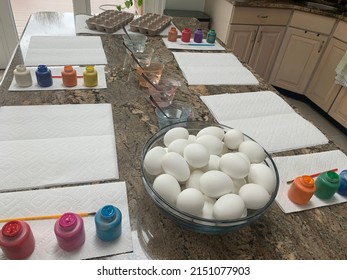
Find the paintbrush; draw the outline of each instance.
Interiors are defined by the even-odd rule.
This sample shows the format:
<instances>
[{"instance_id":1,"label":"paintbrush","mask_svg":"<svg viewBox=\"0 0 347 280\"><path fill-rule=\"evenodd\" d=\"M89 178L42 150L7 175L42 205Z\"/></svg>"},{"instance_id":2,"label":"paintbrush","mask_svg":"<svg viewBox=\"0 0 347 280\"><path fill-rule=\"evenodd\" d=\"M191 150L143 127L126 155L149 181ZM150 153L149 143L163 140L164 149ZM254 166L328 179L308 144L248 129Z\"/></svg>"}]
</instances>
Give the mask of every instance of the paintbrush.
<instances>
[{"instance_id":1,"label":"paintbrush","mask_svg":"<svg viewBox=\"0 0 347 280\"><path fill-rule=\"evenodd\" d=\"M337 168L336 168L326 171L321 172L309 175L307 176L314 177L312 178L317 177L322 173L330 171L335 172L339 169ZM296 179L292 179L292 180L287 181L287 184L293 183L292 182Z\"/></svg>"},{"instance_id":2,"label":"paintbrush","mask_svg":"<svg viewBox=\"0 0 347 280\"><path fill-rule=\"evenodd\" d=\"M11 218L1 219L0 218L0 223L4 223L15 220L25 220L23 221L30 220L36 220L53 219L57 219L61 217L63 215L61 214L55 214L51 215L33 216L23 217ZM91 216L96 214L96 212L92 212L86 213L88 212L84 212L80 213L76 213L82 217Z\"/></svg>"}]
</instances>

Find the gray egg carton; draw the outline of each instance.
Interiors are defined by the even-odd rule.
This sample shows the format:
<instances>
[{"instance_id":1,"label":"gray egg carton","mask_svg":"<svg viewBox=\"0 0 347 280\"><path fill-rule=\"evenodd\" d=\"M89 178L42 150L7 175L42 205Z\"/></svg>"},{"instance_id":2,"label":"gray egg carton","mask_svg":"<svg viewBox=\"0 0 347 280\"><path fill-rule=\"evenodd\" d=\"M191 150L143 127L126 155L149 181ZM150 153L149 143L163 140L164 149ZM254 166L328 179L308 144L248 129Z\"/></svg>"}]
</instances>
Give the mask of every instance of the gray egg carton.
<instances>
[{"instance_id":1,"label":"gray egg carton","mask_svg":"<svg viewBox=\"0 0 347 280\"><path fill-rule=\"evenodd\" d=\"M136 19L129 23L130 29L130 30L134 32L138 32L149 36L153 36L157 35L161 32L168 26L169 26L171 22L171 18L170 16L154 14L152 13L147 13L142 16Z\"/></svg>"},{"instance_id":2,"label":"gray egg carton","mask_svg":"<svg viewBox=\"0 0 347 280\"><path fill-rule=\"evenodd\" d=\"M115 32L133 20L134 16L134 14L125 12L122 12L114 10L108 10L101 13L86 20L86 23L89 29L109 33L113 33Z\"/></svg>"}]
</instances>

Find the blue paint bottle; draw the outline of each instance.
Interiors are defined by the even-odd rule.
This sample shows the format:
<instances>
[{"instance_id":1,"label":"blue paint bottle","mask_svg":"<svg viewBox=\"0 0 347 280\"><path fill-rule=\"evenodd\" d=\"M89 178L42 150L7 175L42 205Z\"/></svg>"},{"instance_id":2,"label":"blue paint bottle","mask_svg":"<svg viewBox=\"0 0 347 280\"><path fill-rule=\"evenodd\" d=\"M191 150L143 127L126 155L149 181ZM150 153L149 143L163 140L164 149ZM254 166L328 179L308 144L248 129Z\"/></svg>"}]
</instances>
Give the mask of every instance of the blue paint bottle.
<instances>
[{"instance_id":1,"label":"blue paint bottle","mask_svg":"<svg viewBox=\"0 0 347 280\"><path fill-rule=\"evenodd\" d=\"M38 84L42 87L50 87L53 83L53 81L51 71L52 70L48 69L46 65L38 65L38 66L35 72Z\"/></svg>"},{"instance_id":2,"label":"blue paint bottle","mask_svg":"<svg viewBox=\"0 0 347 280\"><path fill-rule=\"evenodd\" d=\"M343 196L347 196L347 169L342 171L341 172L339 176L340 176L340 184L337 192L341 195Z\"/></svg>"},{"instance_id":3,"label":"blue paint bottle","mask_svg":"<svg viewBox=\"0 0 347 280\"><path fill-rule=\"evenodd\" d=\"M98 238L104 241L112 241L116 239L121 235L122 231L121 223L122 221L122 215L120 210L116 207L112 205L106 205L97 211L95 218L96 231Z\"/></svg>"}]
</instances>

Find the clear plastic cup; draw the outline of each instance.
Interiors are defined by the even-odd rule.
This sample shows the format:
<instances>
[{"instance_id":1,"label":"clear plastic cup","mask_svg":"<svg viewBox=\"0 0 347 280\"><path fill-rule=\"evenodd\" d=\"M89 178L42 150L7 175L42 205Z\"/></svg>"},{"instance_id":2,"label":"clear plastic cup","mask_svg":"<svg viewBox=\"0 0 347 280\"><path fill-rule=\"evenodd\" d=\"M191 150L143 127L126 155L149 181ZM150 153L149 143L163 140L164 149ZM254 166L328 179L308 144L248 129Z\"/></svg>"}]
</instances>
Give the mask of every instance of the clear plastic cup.
<instances>
[{"instance_id":1,"label":"clear plastic cup","mask_svg":"<svg viewBox=\"0 0 347 280\"><path fill-rule=\"evenodd\" d=\"M134 52L134 56L135 56L142 67L148 67L151 63L152 57L155 49L148 47L147 46L143 52ZM137 69L135 68L139 66L138 65L134 60L133 58L129 58L132 59L132 63L131 65L133 69Z\"/></svg>"},{"instance_id":2,"label":"clear plastic cup","mask_svg":"<svg viewBox=\"0 0 347 280\"><path fill-rule=\"evenodd\" d=\"M147 86L147 81L141 76L143 72L148 78L150 80L155 84L159 84L162 74L164 68L164 64L161 62L155 62L151 61L151 64L143 69L142 69L138 66L136 67L136 71L139 76L139 85L146 88Z\"/></svg>"},{"instance_id":3,"label":"clear plastic cup","mask_svg":"<svg viewBox=\"0 0 347 280\"><path fill-rule=\"evenodd\" d=\"M127 47L134 52L143 52L145 49L145 44L147 40L147 36L146 36L142 34L129 34L130 38L126 35L122 35L123 39L124 42Z\"/></svg>"},{"instance_id":4,"label":"clear plastic cup","mask_svg":"<svg viewBox=\"0 0 347 280\"><path fill-rule=\"evenodd\" d=\"M173 101L170 105L164 108L161 108L161 110L158 108L154 109L158 120L158 124L160 129L168 125L180 122L182 122L195 119L194 118L193 113L193 111L190 105L186 103L179 101ZM161 112L164 111L165 115Z\"/></svg>"},{"instance_id":5,"label":"clear plastic cup","mask_svg":"<svg viewBox=\"0 0 347 280\"><path fill-rule=\"evenodd\" d=\"M161 107L165 107L169 106L172 102L174 98L176 91L180 85L181 85L179 81L173 79L167 78L165 78L160 80L159 85L158 83L155 87L147 82L148 91L149 95L151 95L159 106ZM155 104L152 105L155 106Z\"/></svg>"}]
</instances>

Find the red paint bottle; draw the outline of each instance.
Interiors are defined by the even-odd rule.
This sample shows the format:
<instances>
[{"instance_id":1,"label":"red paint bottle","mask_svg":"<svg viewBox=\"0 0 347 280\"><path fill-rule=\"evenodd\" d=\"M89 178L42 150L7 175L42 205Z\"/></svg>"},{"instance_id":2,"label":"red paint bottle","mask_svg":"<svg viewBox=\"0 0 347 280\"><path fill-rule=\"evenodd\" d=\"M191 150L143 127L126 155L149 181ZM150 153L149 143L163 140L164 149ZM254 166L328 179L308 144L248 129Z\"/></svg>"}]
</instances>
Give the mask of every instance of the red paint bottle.
<instances>
[{"instance_id":1,"label":"red paint bottle","mask_svg":"<svg viewBox=\"0 0 347 280\"><path fill-rule=\"evenodd\" d=\"M184 28L182 32L181 39L182 42L190 42L191 34L191 32L189 28Z\"/></svg>"},{"instance_id":2,"label":"red paint bottle","mask_svg":"<svg viewBox=\"0 0 347 280\"><path fill-rule=\"evenodd\" d=\"M4 255L9 259L14 259L16 260L25 259L30 256L33 252L35 248L35 240L29 224L23 221L18 221L14 220L9 222L5 224L0 232L0 246L3 251Z\"/></svg>"}]
</instances>

